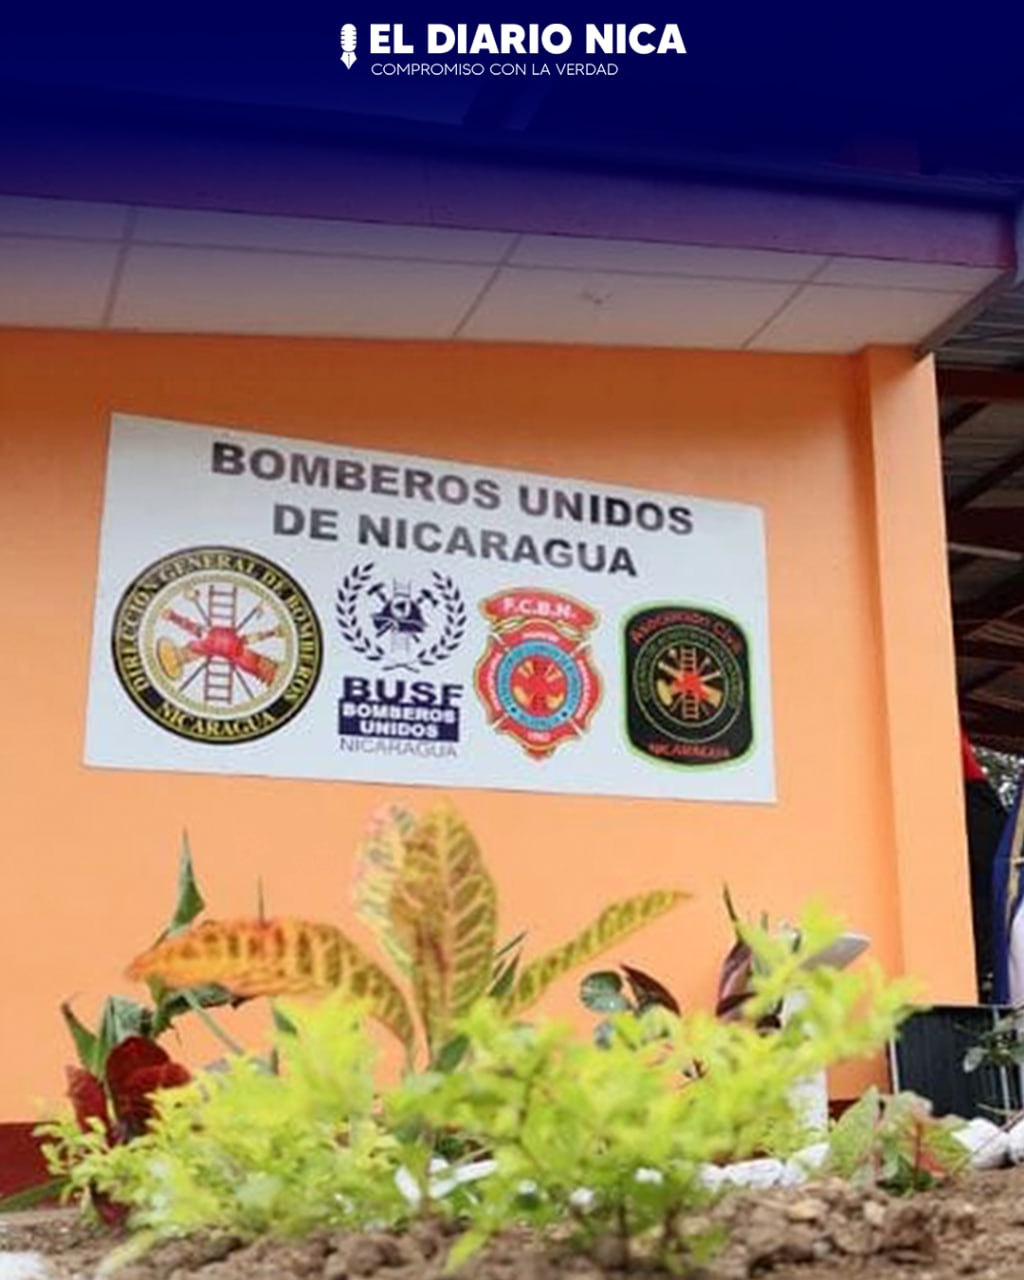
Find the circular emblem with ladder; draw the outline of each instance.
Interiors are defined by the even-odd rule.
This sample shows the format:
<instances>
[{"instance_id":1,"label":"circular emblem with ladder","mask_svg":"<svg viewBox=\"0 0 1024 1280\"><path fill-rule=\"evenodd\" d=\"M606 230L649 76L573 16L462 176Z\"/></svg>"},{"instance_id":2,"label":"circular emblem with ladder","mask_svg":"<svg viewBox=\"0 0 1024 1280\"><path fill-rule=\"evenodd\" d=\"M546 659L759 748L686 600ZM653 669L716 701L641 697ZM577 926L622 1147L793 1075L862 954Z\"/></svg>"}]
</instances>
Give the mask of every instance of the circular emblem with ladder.
<instances>
[{"instance_id":1,"label":"circular emblem with ladder","mask_svg":"<svg viewBox=\"0 0 1024 1280\"><path fill-rule=\"evenodd\" d=\"M625 624L627 724L631 744L645 754L675 764L694 765L724 763L744 755L753 743L747 639L731 618L696 606L665 606L646 608L631 615Z\"/></svg>"},{"instance_id":2,"label":"circular emblem with ladder","mask_svg":"<svg viewBox=\"0 0 1024 1280\"><path fill-rule=\"evenodd\" d=\"M310 699L323 662L320 626L306 593L283 569L258 554L227 547L197 547L176 552L145 568L126 589L115 612L112 641L114 667L126 693L143 713L169 732L197 741L219 744L249 741L270 734L293 718Z\"/></svg>"}]
</instances>

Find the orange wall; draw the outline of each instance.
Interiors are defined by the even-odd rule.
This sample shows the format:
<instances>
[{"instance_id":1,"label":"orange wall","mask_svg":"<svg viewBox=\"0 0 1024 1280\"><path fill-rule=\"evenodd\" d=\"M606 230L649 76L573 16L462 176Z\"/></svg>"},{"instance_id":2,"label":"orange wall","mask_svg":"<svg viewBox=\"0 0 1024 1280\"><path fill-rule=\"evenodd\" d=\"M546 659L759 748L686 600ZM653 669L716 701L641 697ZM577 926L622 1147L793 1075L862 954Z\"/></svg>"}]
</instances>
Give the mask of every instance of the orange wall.
<instances>
[{"instance_id":1,"label":"orange wall","mask_svg":"<svg viewBox=\"0 0 1024 1280\"><path fill-rule=\"evenodd\" d=\"M14 332L0 335L0 531L4 616L0 637L5 726L0 742L4 848L0 907L0 1118L32 1116L34 1099L59 1095L68 1049L57 1007L66 996L90 1019L105 992L133 990L119 972L164 921L172 894L179 835L188 827L206 895L215 914L249 913L260 876L272 911L323 915L351 925L348 897L353 843L374 806L400 793L393 787L92 770L82 766L86 682L108 417L114 411L225 425L755 503L766 510L778 804L763 806L464 792L456 798L478 832L501 886L504 932L528 925L534 948L558 940L614 896L665 883L693 891L695 900L622 948L620 955L658 973L690 1002L710 1000L719 961L730 940L718 893L726 880L745 909L785 915L819 895L874 938L874 952L888 967L919 972L937 999L969 999L971 963L932 369L890 350L852 358L524 347ZM554 1011L574 1008L574 983L564 982L547 1005ZM847 1071L835 1088L848 1092L862 1076ZM413 789L400 798L422 806L431 793Z\"/></svg>"}]
</instances>

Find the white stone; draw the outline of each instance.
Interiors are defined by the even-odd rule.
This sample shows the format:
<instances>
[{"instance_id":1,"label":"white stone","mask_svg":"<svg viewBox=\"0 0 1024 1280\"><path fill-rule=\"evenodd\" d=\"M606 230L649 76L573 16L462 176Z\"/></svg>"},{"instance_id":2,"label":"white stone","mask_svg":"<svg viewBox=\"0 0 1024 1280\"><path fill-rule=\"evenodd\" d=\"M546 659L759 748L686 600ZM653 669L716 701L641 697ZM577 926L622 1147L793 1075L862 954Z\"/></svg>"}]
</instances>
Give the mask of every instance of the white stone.
<instances>
[{"instance_id":1,"label":"white stone","mask_svg":"<svg viewBox=\"0 0 1024 1280\"><path fill-rule=\"evenodd\" d=\"M829 1112L828 1108L829 1098L826 1072L823 1070L800 1081L789 1090L788 1099L796 1114L804 1126L809 1136L824 1135L828 1129Z\"/></svg>"},{"instance_id":2,"label":"white stone","mask_svg":"<svg viewBox=\"0 0 1024 1280\"><path fill-rule=\"evenodd\" d=\"M468 1184L482 1179L493 1173L497 1167L497 1162L492 1159L482 1159L459 1166L455 1169L453 1176L455 1182L460 1185Z\"/></svg>"},{"instance_id":3,"label":"white stone","mask_svg":"<svg viewBox=\"0 0 1024 1280\"><path fill-rule=\"evenodd\" d=\"M418 1205L422 1198L420 1187L411 1172L403 1166L396 1171L394 1180L399 1191L410 1204Z\"/></svg>"},{"instance_id":4,"label":"white stone","mask_svg":"<svg viewBox=\"0 0 1024 1280\"><path fill-rule=\"evenodd\" d=\"M1024 1163L1024 1120L1020 1120L1010 1130L1008 1134L1009 1152L1010 1161L1015 1164Z\"/></svg>"},{"instance_id":5,"label":"white stone","mask_svg":"<svg viewBox=\"0 0 1024 1280\"><path fill-rule=\"evenodd\" d=\"M785 1162L782 1180L783 1186L799 1186L806 1182L823 1168L828 1158L830 1148L828 1142L821 1141L809 1145L799 1150Z\"/></svg>"},{"instance_id":6,"label":"white stone","mask_svg":"<svg viewBox=\"0 0 1024 1280\"><path fill-rule=\"evenodd\" d=\"M721 1168L721 1185L758 1188L782 1185L786 1168L781 1160L774 1158L760 1158L732 1163Z\"/></svg>"},{"instance_id":7,"label":"white stone","mask_svg":"<svg viewBox=\"0 0 1024 1280\"><path fill-rule=\"evenodd\" d=\"M50 1273L42 1255L34 1252L17 1252L0 1250L0 1280L48 1280Z\"/></svg>"},{"instance_id":8,"label":"white stone","mask_svg":"<svg viewBox=\"0 0 1024 1280\"><path fill-rule=\"evenodd\" d=\"M441 1199L447 1196L458 1186L472 1183L490 1175L497 1168L495 1160L478 1160L454 1167L446 1160L435 1157L430 1161L429 1170L431 1177L429 1188L431 1199ZM411 1205L418 1205L422 1197L420 1187L408 1169L401 1167L396 1171L395 1182L400 1192Z\"/></svg>"},{"instance_id":9,"label":"white stone","mask_svg":"<svg viewBox=\"0 0 1024 1280\"><path fill-rule=\"evenodd\" d=\"M829 1142L822 1141L811 1144L801 1149L788 1159L786 1163L787 1179L790 1185L796 1185L806 1180L821 1170L827 1161L830 1151Z\"/></svg>"},{"instance_id":10,"label":"white stone","mask_svg":"<svg viewBox=\"0 0 1024 1280\"><path fill-rule=\"evenodd\" d=\"M989 1169L1001 1167L1007 1162L1010 1152L1010 1141L1008 1135L995 1124L987 1119L976 1117L968 1122L964 1127L954 1131L954 1135L969 1153L971 1167L978 1169Z\"/></svg>"}]
</instances>

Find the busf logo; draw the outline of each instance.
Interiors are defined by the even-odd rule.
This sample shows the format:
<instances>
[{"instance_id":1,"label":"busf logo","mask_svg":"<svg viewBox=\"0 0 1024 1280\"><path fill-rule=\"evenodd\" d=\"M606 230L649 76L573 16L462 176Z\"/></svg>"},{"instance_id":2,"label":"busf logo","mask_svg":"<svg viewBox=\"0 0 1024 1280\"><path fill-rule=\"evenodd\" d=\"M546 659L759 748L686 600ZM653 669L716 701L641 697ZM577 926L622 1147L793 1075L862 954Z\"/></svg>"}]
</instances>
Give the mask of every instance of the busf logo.
<instances>
[{"instance_id":1,"label":"busf logo","mask_svg":"<svg viewBox=\"0 0 1024 1280\"><path fill-rule=\"evenodd\" d=\"M340 60L347 68L351 68L356 60L357 32L355 25L347 22L340 28L340 45L342 52Z\"/></svg>"},{"instance_id":2,"label":"busf logo","mask_svg":"<svg viewBox=\"0 0 1024 1280\"><path fill-rule=\"evenodd\" d=\"M467 611L461 591L449 576L434 570L427 581L378 575L372 562L352 565L337 593L337 623L342 637L355 660L376 665L382 673L408 672L410 676L448 661L461 646L467 624ZM461 736L460 723L462 684L388 674L372 676L345 674L338 709L338 727L342 749L368 752L388 749L422 755L454 755Z\"/></svg>"}]
</instances>

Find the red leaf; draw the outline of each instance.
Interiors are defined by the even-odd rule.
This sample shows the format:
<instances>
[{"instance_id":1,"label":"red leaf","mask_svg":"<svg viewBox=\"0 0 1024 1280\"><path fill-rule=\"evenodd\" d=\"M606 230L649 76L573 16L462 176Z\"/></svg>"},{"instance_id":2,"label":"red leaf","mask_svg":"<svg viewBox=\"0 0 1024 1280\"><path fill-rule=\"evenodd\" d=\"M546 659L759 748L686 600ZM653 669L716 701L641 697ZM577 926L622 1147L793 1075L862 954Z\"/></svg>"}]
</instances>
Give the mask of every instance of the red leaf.
<instances>
[{"instance_id":1,"label":"red leaf","mask_svg":"<svg viewBox=\"0 0 1024 1280\"><path fill-rule=\"evenodd\" d=\"M151 1095L158 1089L187 1083L191 1077L186 1068L172 1061L164 1049L154 1042L143 1037L129 1037L116 1047L108 1057L106 1075L119 1127L119 1135L122 1140L127 1140L144 1129L153 1114Z\"/></svg>"},{"instance_id":2,"label":"red leaf","mask_svg":"<svg viewBox=\"0 0 1024 1280\"><path fill-rule=\"evenodd\" d=\"M125 1083L124 1091L119 1101L119 1120L143 1127L153 1115L152 1095L159 1090L188 1084L192 1076L184 1066L173 1061L162 1065L144 1068L133 1073Z\"/></svg>"},{"instance_id":3,"label":"red leaf","mask_svg":"<svg viewBox=\"0 0 1024 1280\"><path fill-rule=\"evenodd\" d=\"M116 1097L120 1085L137 1070L144 1068L163 1065L170 1061L169 1056L163 1048L154 1041L142 1036L134 1035L123 1040L110 1051L106 1061L105 1076L112 1095Z\"/></svg>"},{"instance_id":4,"label":"red leaf","mask_svg":"<svg viewBox=\"0 0 1024 1280\"><path fill-rule=\"evenodd\" d=\"M104 1224L113 1229L120 1229L125 1225L128 1214L128 1206L112 1199L104 1193L93 1191L91 1199L92 1204Z\"/></svg>"},{"instance_id":5,"label":"red leaf","mask_svg":"<svg viewBox=\"0 0 1024 1280\"><path fill-rule=\"evenodd\" d=\"M669 1010L677 1015L681 1015L681 1009L674 995L662 984L650 975L623 963L622 968L630 985L635 1000L642 1011L653 1006L659 1006Z\"/></svg>"},{"instance_id":6,"label":"red leaf","mask_svg":"<svg viewBox=\"0 0 1024 1280\"><path fill-rule=\"evenodd\" d=\"M715 1012L717 1017L727 1019L738 1017L740 1008L751 996L750 982L753 972L753 955L749 946L739 939L732 947L723 962L719 981L718 998Z\"/></svg>"},{"instance_id":7,"label":"red leaf","mask_svg":"<svg viewBox=\"0 0 1024 1280\"><path fill-rule=\"evenodd\" d=\"M89 1127L88 1121L92 1118L99 1118L110 1135L110 1121L105 1092L99 1079L91 1073L80 1067L70 1065L66 1070L68 1086L67 1093L73 1107L77 1123L82 1130L86 1131Z\"/></svg>"}]
</instances>

